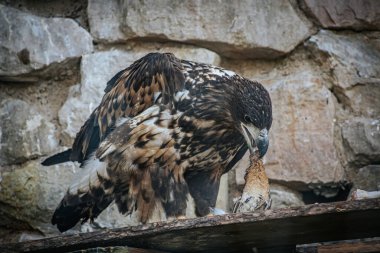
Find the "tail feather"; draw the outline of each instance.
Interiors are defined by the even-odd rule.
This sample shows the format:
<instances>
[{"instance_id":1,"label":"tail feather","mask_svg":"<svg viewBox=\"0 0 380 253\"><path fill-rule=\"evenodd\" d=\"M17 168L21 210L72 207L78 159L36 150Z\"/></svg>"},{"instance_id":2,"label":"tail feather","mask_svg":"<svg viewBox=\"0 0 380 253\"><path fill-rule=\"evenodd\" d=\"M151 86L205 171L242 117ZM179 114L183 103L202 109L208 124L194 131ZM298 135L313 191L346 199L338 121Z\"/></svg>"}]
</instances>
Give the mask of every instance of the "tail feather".
<instances>
[{"instance_id":1,"label":"tail feather","mask_svg":"<svg viewBox=\"0 0 380 253\"><path fill-rule=\"evenodd\" d=\"M71 155L72 149L68 149L68 150L61 152L45 159L41 164L45 166L55 165L56 164L63 163L69 161L70 161L70 157Z\"/></svg>"},{"instance_id":2,"label":"tail feather","mask_svg":"<svg viewBox=\"0 0 380 253\"><path fill-rule=\"evenodd\" d=\"M62 200L56 209L54 213L51 221L53 225L57 225L59 231L63 232L75 226L79 222L83 223L88 220L92 221L106 208L111 204L114 199L114 187L106 171L107 164L92 158L89 163L85 165L82 172L83 174L77 177L78 181L71 186Z\"/></svg>"},{"instance_id":3,"label":"tail feather","mask_svg":"<svg viewBox=\"0 0 380 253\"><path fill-rule=\"evenodd\" d=\"M108 194L104 194L95 196L90 192L82 195L75 195L68 193L66 195L54 213L51 221L53 225L57 225L58 230L61 232L67 231L73 227L79 222L83 223L82 224L88 220L92 220L96 218L113 200L113 196Z\"/></svg>"}]
</instances>

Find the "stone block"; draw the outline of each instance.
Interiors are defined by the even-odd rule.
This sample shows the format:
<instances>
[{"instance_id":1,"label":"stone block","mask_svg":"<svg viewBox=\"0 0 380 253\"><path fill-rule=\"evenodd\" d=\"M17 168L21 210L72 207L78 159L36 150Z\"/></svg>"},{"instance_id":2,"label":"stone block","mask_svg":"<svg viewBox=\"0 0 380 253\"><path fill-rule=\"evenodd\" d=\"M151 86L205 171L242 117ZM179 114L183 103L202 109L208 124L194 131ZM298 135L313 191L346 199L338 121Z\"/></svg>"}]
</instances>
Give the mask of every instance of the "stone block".
<instances>
[{"instance_id":1,"label":"stone block","mask_svg":"<svg viewBox=\"0 0 380 253\"><path fill-rule=\"evenodd\" d=\"M70 58L79 57L83 54L89 53L93 50L92 37L88 32L71 19L61 18L45 18L32 15L0 4L0 76L15 76L23 74L27 74L36 70L41 69L53 63L58 63Z\"/></svg>"},{"instance_id":2,"label":"stone block","mask_svg":"<svg viewBox=\"0 0 380 253\"><path fill-rule=\"evenodd\" d=\"M374 163L380 160L380 120L376 119L360 118L351 118L343 123L341 127L342 137L345 144L345 149L347 150L348 162L349 162L355 165L364 165Z\"/></svg>"},{"instance_id":3,"label":"stone block","mask_svg":"<svg viewBox=\"0 0 380 253\"><path fill-rule=\"evenodd\" d=\"M103 42L116 42L122 40L141 40L174 41L189 43L210 49L224 56L238 58L275 58L290 52L305 39L312 34L314 30L312 24L296 8L292 1L262 1L258 0L252 1L246 0L237 2L203 1L188 1L180 2L171 0L159 1L150 0L137 2L132 0L121 2L115 0L106 3L98 0L89 0L89 17L90 29L96 40Z\"/></svg>"},{"instance_id":4,"label":"stone block","mask_svg":"<svg viewBox=\"0 0 380 253\"><path fill-rule=\"evenodd\" d=\"M15 99L6 99L0 103L0 165L13 164L19 164L34 158L51 153L58 146L58 142L55 136L56 132L55 126L46 119L42 113L38 111L35 107L21 100Z\"/></svg>"},{"instance_id":5,"label":"stone block","mask_svg":"<svg viewBox=\"0 0 380 253\"><path fill-rule=\"evenodd\" d=\"M366 166L361 168L357 170L353 170L350 174L350 178L353 183L353 189L359 189L367 191L380 191L380 165L368 165Z\"/></svg>"},{"instance_id":6,"label":"stone block","mask_svg":"<svg viewBox=\"0 0 380 253\"><path fill-rule=\"evenodd\" d=\"M347 34L323 30L309 39L306 45L316 50L314 55L318 55L318 51L327 54L327 60L323 57L319 59L332 74L334 79L332 89L340 102L357 116L364 116L377 118L380 114L380 80L380 44L377 39L380 33L356 34Z\"/></svg>"},{"instance_id":7,"label":"stone block","mask_svg":"<svg viewBox=\"0 0 380 253\"><path fill-rule=\"evenodd\" d=\"M343 29L366 30L380 30L380 2L376 0L336 0L332 1L326 0L302 0L300 2L302 7L306 14L314 20L320 25L325 28L334 29Z\"/></svg>"}]
</instances>

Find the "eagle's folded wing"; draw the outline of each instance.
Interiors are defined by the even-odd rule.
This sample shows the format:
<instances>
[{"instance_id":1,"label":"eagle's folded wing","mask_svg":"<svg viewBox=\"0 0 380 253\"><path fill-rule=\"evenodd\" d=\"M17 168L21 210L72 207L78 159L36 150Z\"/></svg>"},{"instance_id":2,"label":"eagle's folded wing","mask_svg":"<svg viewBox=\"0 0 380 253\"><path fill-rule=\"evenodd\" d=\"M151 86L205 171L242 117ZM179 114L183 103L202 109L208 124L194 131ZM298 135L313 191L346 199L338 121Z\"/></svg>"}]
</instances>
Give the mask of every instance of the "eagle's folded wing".
<instances>
[{"instance_id":1,"label":"eagle's folded wing","mask_svg":"<svg viewBox=\"0 0 380 253\"><path fill-rule=\"evenodd\" d=\"M183 89L185 80L182 71L183 68L181 62L174 55L169 53L163 54L151 53L137 61L127 68L119 72L109 81L105 90L105 94L100 104L89 117L76 136L72 149L53 156L47 159L42 163L45 165L51 165L67 161L77 161L81 163L87 159L93 151L95 151L101 141L114 129L116 121L122 117L134 117L157 102L161 104L170 104L174 106L174 93Z\"/></svg>"}]
</instances>

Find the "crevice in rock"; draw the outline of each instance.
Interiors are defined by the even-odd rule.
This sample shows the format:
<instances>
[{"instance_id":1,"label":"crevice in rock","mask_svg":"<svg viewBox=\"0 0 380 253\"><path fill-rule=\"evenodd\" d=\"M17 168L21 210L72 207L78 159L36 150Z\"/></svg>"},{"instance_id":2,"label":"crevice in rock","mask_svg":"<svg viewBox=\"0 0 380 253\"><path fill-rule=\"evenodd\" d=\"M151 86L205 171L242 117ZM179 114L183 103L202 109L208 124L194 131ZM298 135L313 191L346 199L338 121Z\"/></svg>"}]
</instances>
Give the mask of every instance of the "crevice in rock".
<instances>
[{"instance_id":1,"label":"crevice in rock","mask_svg":"<svg viewBox=\"0 0 380 253\"><path fill-rule=\"evenodd\" d=\"M304 0L297 0L297 4L299 8L299 9L309 21L311 21L314 25L318 27L322 27L318 20L312 13L310 9L304 2Z\"/></svg>"},{"instance_id":2,"label":"crevice in rock","mask_svg":"<svg viewBox=\"0 0 380 253\"><path fill-rule=\"evenodd\" d=\"M133 43L137 44L146 43L151 43L151 41L162 43L172 43L184 45L194 46L194 47L207 49L216 53L222 57L233 59L258 60L256 59L265 60L269 60L284 57L291 52L285 53L281 52L268 47L255 48L251 49L244 48L244 46L239 50L235 45L223 42L213 41L193 40L195 39L186 40L182 41L172 40L164 36L160 37L154 36L155 37L145 36L144 37L140 37L132 38L125 41L128 43ZM108 43L108 47L114 45L113 43ZM116 45L121 43L122 42L117 42Z\"/></svg>"},{"instance_id":3,"label":"crevice in rock","mask_svg":"<svg viewBox=\"0 0 380 253\"><path fill-rule=\"evenodd\" d=\"M69 78L74 74L73 71L79 64L81 57L75 57L71 58L68 58L61 62L54 62L49 65L37 70L33 70L32 72L18 75L0 75L0 84L15 83L24 83L33 84L38 83L44 81L52 80L56 81L65 80Z\"/></svg>"},{"instance_id":4,"label":"crevice in rock","mask_svg":"<svg viewBox=\"0 0 380 253\"><path fill-rule=\"evenodd\" d=\"M311 188L308 187L308 183L300 181L291 180L287 181L283 180L269 179L270 184L276 184L284 186L295 191L300 191L298 192L307 191Z\"/></svg>"},{"instance_id":5,"label":"crevice in rock","mask_svg":"<svg viewBox=\"0 0 380 253\"><path fill-rule=\"evenodd\" d=\"M283 59L297 51L303 44L303 43L318 32L317 30L298 44L290 51L286 53L280 52L268 47L256 48L249 50L246 48L236 49L234 45L222 42L212 41L188 40L182 41L172 40L166 37L148 37L150 36L132 38L125 40L115 41L111 42L100 40L94 41L96 51L105 51L117 48L131 50L136 47L142 47L152 45L167 46L165 45L182 46L191 46L197 48L209 50L228 60L259 60L270 61Z\"/></svg>"},{"instance_id":6,"label":"crevice in rock","mask_svg":"<svg viewBox=\"0 0 380 253\"><path fill-rule=\"evenodd\" d=\"M348 183L344 183L335 185L334 184L318 186L313 189L306 191L301 191L303 201L307 204L322 203L330 202L343 201L347 200L348 197L350 193L352 186L352 184Z\"/></svg>"}]
</instances>

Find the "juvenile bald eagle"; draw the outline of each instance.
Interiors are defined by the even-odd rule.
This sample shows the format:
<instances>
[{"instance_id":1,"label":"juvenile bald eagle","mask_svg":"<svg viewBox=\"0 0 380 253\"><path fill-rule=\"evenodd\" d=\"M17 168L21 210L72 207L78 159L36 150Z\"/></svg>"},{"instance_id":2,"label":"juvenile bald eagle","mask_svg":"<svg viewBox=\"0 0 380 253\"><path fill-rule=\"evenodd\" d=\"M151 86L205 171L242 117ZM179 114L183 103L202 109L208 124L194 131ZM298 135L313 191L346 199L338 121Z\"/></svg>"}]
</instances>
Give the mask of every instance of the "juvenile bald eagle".
<instances>
[{"instance_id":1,"label":"juvenile bald eagle","mask_svg":"<svg viewBox=\"0 0 380 253\"><path fill-rule=\"evenodd\" d=\"M68 161L78 161L85 170L85 175L70 187L53 215L52 221L61 232L72 228L77 222L95 219L111 202L115 201L121 213L126 214L137 211L141 222L145 223L150 217L157 201L161 203L167 217L184 216L188 194L195 200L195 213L199 216L207 215L215 205L221 176L232 168L247 150L261 157L266 153L268 146L268 134L272 121L271 97L261 84L246 79L228 70L204 64L178 59L172 54L150 53L115 75L108 83L105 89L105 94L100 104L93 112L78 133L71 149L55 155L45 160L42 165L51 165Z\"/></svg>"}]
</instances>

